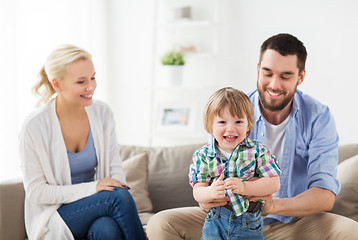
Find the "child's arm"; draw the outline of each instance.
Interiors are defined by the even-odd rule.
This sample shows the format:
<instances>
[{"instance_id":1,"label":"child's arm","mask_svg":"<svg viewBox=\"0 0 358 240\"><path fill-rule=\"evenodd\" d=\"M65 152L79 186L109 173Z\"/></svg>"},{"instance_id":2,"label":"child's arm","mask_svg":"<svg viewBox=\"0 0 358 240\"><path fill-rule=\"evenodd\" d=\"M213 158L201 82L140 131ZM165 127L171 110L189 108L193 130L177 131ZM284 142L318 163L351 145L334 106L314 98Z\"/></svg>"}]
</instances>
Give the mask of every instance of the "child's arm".
<instances>
[{"instance_id":1,"label":"child's arm","mask_svg":"<svg viewBox=\"0 0 358 240\"><path fill-rule=\"evenodd\" d=\"M196 182L193 188L193 195L195 200L200 203L209 203L214 202L218 200L222 200L225 196L226 192L225 191L224 180L223 182L224 175L222 175L209 186L209 183L205 182Z\"/></svg>"},{"instance_id":2,"label":"child's arm","mask_svg":"<svg viewBox=\"0 0 358 240\"><path fill-rule=\"evenodd\" d=\"M226 189L231 189L233 193L244 195L253 196L264 196L269 195L276 192L280 189L280 183L279 176L274 176L272 177L261 177L254 181L246 181L244 182L240 179L236 177L232 177L225 180L225 185Z\"/></svg>"}]
</instances>

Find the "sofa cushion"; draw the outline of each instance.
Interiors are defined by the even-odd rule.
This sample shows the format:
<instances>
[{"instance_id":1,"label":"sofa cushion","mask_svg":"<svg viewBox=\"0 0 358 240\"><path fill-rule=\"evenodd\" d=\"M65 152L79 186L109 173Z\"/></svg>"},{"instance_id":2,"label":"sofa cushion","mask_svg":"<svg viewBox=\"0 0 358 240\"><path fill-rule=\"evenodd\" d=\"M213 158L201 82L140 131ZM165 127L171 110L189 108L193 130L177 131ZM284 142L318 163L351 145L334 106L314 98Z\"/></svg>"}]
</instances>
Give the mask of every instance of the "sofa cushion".
<instances>
[{"instance_id":1,"label":"sofa cushion","mask_svg":"<svg viewBox=\"0 0 358 240\"><path fill-rule=\"evenodd\" d=\"M197 206L197 202L193 199L192 188L189 184L188 175L189 171L189 167L192 162L192 157L195 151L204 144L194 144L192 145L169 147L157 147L153 148L148 152L149 158L149 184L148 189L153 205L153 212L157 212L166 209L174 208L178 207Z\"/></svg>"},{"instance_id":2,"label":"sofa cushion","mask_svg":"<svg viewBox=\"0 0 358 240\"><path fill-rule=\"evenodd\" d=\"M127 184L131 189L129 190L135 202L137 207L138 213L150 212L154 209L151 201L149 197L148 188L148 157L146 151L139 154L123 160L123 167L126 177Z\"/></svg>"},{"instance_id":3,"label":"sofa cushion","mask_svg":"<svg viewBox=\"0 0 358 240\"><path fill-rule=\"evenodd\" d=\"M345 160L349 158L358 154L358 144L346 144L344 145L340 145L338 149L339 163L340 163Z\"/></svg>"},{"instance_id":4,"label":"sofa cushion","mask_svg":"<svg viewBox=\"0 0 358 240\"><path fill-rule=\"evenodd\" d=\"M358 161L358 155L355 155L339 164L337 170L337 178L341 185L341 189L339 193L336 198L335 204L331 212L345 216L353 219L358 221Z\"/></svg>"}]
</instances>

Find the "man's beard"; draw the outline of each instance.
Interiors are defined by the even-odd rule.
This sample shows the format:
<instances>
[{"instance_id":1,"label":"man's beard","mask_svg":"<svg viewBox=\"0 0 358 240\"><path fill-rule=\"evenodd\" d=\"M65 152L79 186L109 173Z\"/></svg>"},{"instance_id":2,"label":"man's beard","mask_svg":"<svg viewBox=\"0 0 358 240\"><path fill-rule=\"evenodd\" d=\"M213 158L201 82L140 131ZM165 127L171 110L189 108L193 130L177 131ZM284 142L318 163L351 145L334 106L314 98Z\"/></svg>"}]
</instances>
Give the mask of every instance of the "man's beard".
<instances>
[{"instance_id":1,"label":"man's beard","mask_svg":"<svg viewBox=\"0 0 358 240\"><path fill-rule=\"evenodd\" d=\"M263 107L268 110L271 111L275 112L276 111L280 111L284 109L291 101L293 98L297 88L297 86L295 87L295 91L294 91L290 94L286 96L286 92L280 92L280 93L285 95L285 97L282 101L277 103L278 104L270 104L270 102L265 100L265 93L267 90L267 88L260 88L257 82L257 87L259 94L260 101ZM274 92L273 90L272 92Z\"/></svg>"}]
</instances>

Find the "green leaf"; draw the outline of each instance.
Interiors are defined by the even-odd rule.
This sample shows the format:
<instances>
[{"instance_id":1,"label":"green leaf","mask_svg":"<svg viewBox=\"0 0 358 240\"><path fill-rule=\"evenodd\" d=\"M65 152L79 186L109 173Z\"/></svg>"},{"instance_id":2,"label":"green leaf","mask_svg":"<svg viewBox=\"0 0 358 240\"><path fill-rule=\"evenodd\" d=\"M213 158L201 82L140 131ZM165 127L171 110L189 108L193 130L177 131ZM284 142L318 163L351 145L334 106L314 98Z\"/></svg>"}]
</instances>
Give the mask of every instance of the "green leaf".
<instances>
[{"instance_id":1,"label":"green leaf","mask_svg":"<svg viewBox=\"0 0 358 240\"><path fill-rule=\"evenodd\" d=\"M163 65L184 65L185 63L183 53L175 50L171 50L173 51L170 51L163 56L161 60Z\"/></svg>"}]
</instances>

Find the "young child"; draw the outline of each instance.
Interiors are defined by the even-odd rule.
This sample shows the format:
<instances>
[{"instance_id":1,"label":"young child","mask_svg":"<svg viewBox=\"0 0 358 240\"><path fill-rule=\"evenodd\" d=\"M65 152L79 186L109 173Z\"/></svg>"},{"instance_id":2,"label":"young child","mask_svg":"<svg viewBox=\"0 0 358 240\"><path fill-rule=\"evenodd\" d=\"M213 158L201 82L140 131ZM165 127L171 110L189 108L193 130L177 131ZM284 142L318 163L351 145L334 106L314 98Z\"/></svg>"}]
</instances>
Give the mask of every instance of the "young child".
<instances>
[{"instance_id":1,"label":"young child","mask_svg":"<svg viewBox=\"0 0 358 240\"><path fill-rule=\"evenodd\" d=\"M261 215L261 202L249 202L244 196L264 196L275 193L280 187L279 176L281 172L274 157L266 146L259 142L248 138L253 126L253 106L246 94L228 86L217 91L208 100L204 114L204 125L207 132L211 134L213 138L211 143L204 146L195 152L189 175L190 183L193 187L193 194L196 201L200 203L207 203L214 202L227 196L230 203L225 206L212 208L207 215L203 229L202 239L263 239L262 229L264 224Z\"/></svg>"}]
</instances>

